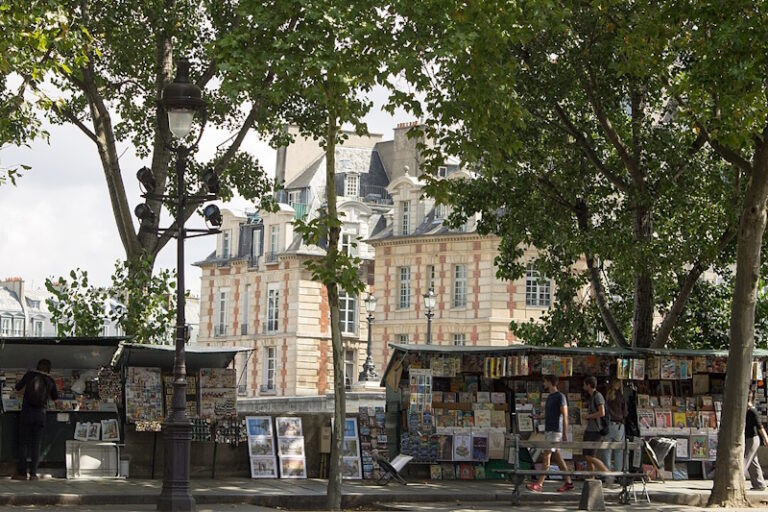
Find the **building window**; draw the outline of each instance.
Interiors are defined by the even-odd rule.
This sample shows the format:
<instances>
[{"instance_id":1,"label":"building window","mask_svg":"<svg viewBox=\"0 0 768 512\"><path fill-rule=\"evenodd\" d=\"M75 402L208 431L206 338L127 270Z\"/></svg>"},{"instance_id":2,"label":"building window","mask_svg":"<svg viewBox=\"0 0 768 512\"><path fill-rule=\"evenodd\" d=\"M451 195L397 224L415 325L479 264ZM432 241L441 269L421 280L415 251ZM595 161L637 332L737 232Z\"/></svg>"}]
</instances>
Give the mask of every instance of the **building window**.
<instances>
[{"instance_id":1,"label":"building window","mask_svg":"<svg viewBox=\"0 0 768 512\"><path fill-rule=\"evenodd\" d=\"M345 196L355 198L359 196L359 176L355 174L347 174L345 180Z\"/></svg>"},{"instance_id":2,"label":"building window","mask_svg":"<svg viewBox=\"0 0 768 512\"><path fill-rule=\"evenodd\" d=\"M345 350L344 360L345 380L345 386L349 387L356 382L356 359L354 350Z\"/></svg>"},{"instance_id":3,"label":"building window","mask_svg":"<svg viewBox=\"0 0 768 512\"><path fill-rule=\"evenodd\" d=\"M409 334L397 334L397 340L399 344L409 344L410 342Z\"/></svg>"},{"instance_id":4,"label":"building window","mask_svg":"<svg viewBox=\"0 0 768 512\"><path fill-rule=\"evenodd\" d=\"M250 303L251 285L247 284L243 295L242 306L241 335L245 335L248 334L249 315Z\"/></svg>"},{"instance_id":5,"label":"building window","mask_svg":"<svg viewBox=\"0 0 768 512\"><path fill-rule=\"evenodd\" d=\"M300 203L301 203L301 190L296 190L298 191L289 191L287 195L288 199L288 205L292 207Z\"/></svg>"},{"instance_id":6,"label":"building window","mask_svg":"<svg viewBox=\"0 0 768 512\"><path fill-rule=\"evenodd\" d=\"M437 176L441 178L445 178L447 175L447 167L443 166L439 166L437 169Z\"/></svg>"},{"instance_id":7,"label":"building window","mask_svg":"<svg viewBox=\"0 0 768 512\"><path fill-rule=\"evenodd\" d=\"M279 226L270 226L270 254L269 261L276 261L279 250Z\"/></svg>"},{"instance_id":8,"label":"building window","mask_svg":"<svg viewBox=\"0 0 768 512\"><path fill-rule=\"evenodd\" d=\"M261 244L261 235L262 231L259 229L254 229L252 232L252 243L251 252L252 258L256 259L260 256L262 251Z\"/></svg>"},{"instance_id":9,"label":"building window","mask_svg":"<svg viewBox=\"0 0 768 512\"><path fill-rule=\"evenodd\" d=\"M221 255L222 259L230 259L230 233L227 229L227 231L222 231L222 251Z\"/></svg>"},{"instance_id":10,"label":"building window","mask_svg":"<svg viewBox=\"0 0 768 512\"><path fill-rule=\"evenodd\" d=\"M465 307L467 300L467 269L465 265L454 265L454 284L453 307Z\"/></svg>"},{"instance_id":11,"label":"building window","mask_svg":"<svg viewBox=\"0 0 768 512\"><path fill-rule=\"evenodd\" d=\"M216 323L215 332L215 336L226 336L227 334L228 315L229 305L229 289L220 289L218 294Z\"/></svg>"},{"instance_id":12,"label":"building window","mask_svg":"<svg viewBox=\"0 0 768 512\"><path fill-rule=\"evenodd\" d=\"M115 328L115 336L123 336L124 334L122 327L120 325L116 325ZM189 331L191 335L191 327L189 327Z\"/></svg>"},{"instance_id":13,"label":"building window","mask_svg":"<svg viewBox=\"0 0 768 512\"><path fill-rule=\"evenodd\" d=\"M267 333L276 333L278 330L279 306L279 291L275 285L269 285L268 289L267 304Z\"/></svg>"},{"instance_id":14,"label":"building window","mask_svg":"<svg viewBox=\"0 0 768 512\"><path fill-rule=\"evenodd\" d=\"M406 309L410 307L410 267L399 267L399 292L398 309Z\"/></svg>"},{"instance_id":15,"label":"building window","mask_svg":"<svg viewBox=\"0 0 768 512\"><path fill-rule=\"evenodd\" d=\"M435 205L434 213L434 217L436 220L440 220L445 219L446 215L446 206L442 204L439 204Z\"/></svg>"},{"instance_id":16,"label":"building window","mask_svg":"<svg viewBox=\"0 0 768 512\"><path fill-rule=\"evenodd\" d=\"M340 236L340 251L345 254L349 256L354 256L354 252L356 241L356 235L351 233L342 233Z\"/></svg>"},{"instance_id":17,"label":"building window","mask_svg":"<svg viewBox=\"0 0 768 512\"><path fill-rule=\"evenodd\" d=\"M264 370L264 374L263 389L267 391L274 391L275 389L276 370L277 360L275 347L265 347Z\"/></svg>"},{"instance_id":18,"label":"building window","mask_svg":"<svg viewBox=\"0 0 768 512\"><path fill-rule=\"evenodd\" d=\"M39 300L29 300L29 304L30 308L36 309L40 309L41 303Z\"/></svg>"},{"instance_id":19,"label":"building window","mask_svg":"<svg viewBox=\"0 0 768 512\"><path fill-rule=\"evenodd\" d=\"M249 353L239 353L236 359L239 359L240 363L237 367L239 368L238 389L238 394L242 396L247 395L248 385L248 371Z\"/></svg>"},{"instance_id":20,"label":"building window","mask_svg":"<svg viewBox=\"0 0 768 512\"><path fill-rule=\"evenodd\" d=\"M549 307L551 302L551 280L545 277L540 276L540 274L533 263L529 263L526 269L526 305L537 307Z\"/></svg>"},{"instance_id":21,"label":"building window","mask_svg":"<svg viewBox=\"0 0 768 512\"><path fill-rule=\"evenodd\" d=\"M13 320L13 331L12 335L15 336L19 337L24 335L24 322L25 322L23 318L18 318Z\"/></svg>"},{"instance_id":22,"label":"building window","mask_svg":"<svg viewBox=\"0 0 768 512\"><path fill-rule=\"evenodd\" d=\"M33 335L36 336L42 336L43 334L43 322L39 320L33 320Z\"/></svg>"},{"instance_id":23,"label":"building window","mask_svg":"<svg viewBox=\"0 0 768 512\"><path fill-rule=\"evenodd\" d=\"M11 320L8 318L3 318L0 325L0 335L5 336L10 336L11 330Z\"/></svg>"},{"instance_id":24,"label":"building window","mask_svg":"<svg viewBox=\"0 0 768 512\"><path fill-rule=\"evenodd\" d=\"M465 334L463 333L454 333L453 336L453 345L458 346L465 346L466 341Z\"/></svg>"},{"instance_id":25,"label":"building window","mask_svg":"<svg viewBox=\"0 0 768 512\"><path fill-rule=\"evenodd\" d=\"M356 334L357 330L357 297L354 295L349 295L344 291L340 289L339 296L339 304L340 316L341 332L345 334L352 335Z\"/></svg>"},{"instance_id":26,"label":"building window","mask_svg":"<svg viewBox=\"0 0 768 512\"><path fill-rule=\"evenodd\" d=\"M435 290L435 265L428 265L426 273L427 277L427 287L426 285L427 290Z\"/></svg>"},{"instance_id":27,"label":"building window","mask_svg":"<svg viewBox=\"0 0 768 512\"><path fill-rule=\"evenodd\" d=\"M103 325L101 335L104 337L108 337L109 335L109 325Z\"/></svg>"},{"instance_id":28,"label":"building window","mask_svg":"<svg viewBox=\"0 0 768 512\"><path fill-rule=\"evenodd\" d=\"M401 201L402 222L401 223L401 235L406 236L410 234L410 201Z\"/></svg>"}]
</instances>

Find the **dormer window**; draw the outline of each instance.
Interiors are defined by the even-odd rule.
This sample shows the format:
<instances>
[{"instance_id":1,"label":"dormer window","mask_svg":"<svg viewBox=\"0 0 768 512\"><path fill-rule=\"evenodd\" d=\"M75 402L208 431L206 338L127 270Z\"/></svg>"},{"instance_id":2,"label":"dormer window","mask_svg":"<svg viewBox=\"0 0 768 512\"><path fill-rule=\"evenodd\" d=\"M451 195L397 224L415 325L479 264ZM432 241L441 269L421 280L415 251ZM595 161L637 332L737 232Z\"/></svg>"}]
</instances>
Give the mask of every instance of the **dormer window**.
<instances>
[{"instance_id":1,"label":"dormer window","mask_svg":"<svg viewBox=\"0 0 768 512\"><path fill-rule=\"evenodd\" d=\"M347 174L345 180L345 196L355 198L359 196L359 176L356 174Z\"/></svg>"},{"instance_id":2,"label":"dormer window","mask_svg":"<svg viewBox=\"0 0 768 512\"><path fill-rule=\"evenodd\" d=\"M410 234L410 201L401 201L401 210L402 214L401 221L401 235L406 236Z\"/></svg>"},{"instance_id":3,"label":"dormer window","mask_svg":"<svg viewBox=\"0 0 768 512\"><path fill-rule=\"evenodd\" d=\"M445 178L447 175L447 167L445 166L439 166L437 169L437 176L440 178Z\"/></svg>"},{"instance_id":4,"label":"dormer window","mask_svg":"<svg viewBox=\"0 0 768 512\"><path fill-rule=\"evenodd\" d=\"M445 218L446 216L446 209L445 205L439 204L438 203L435 207L434 212L434 218L437 220L441 220Z\"/></svg>"},{"instance_id":5,"label":"dormer window","mask_svg":"<svg viewBox=\"0 0 768 512\"><path fill-rule=\"evenodd\" d=\"M289 206L293 207L298 204L301 203L301 190L298 190L294 191L289 191L287 195L287 199L288 203Z\"/></svg>"},{"instance_id":6,"label":"dormer window","mask_svg":"<svg viewBox=\"0 0 768 512\"><path fill-rule=\"evenodd\" d=\"M222 246L221 255L222 259L230 259L230 231L222 231Z\"/></svg>"}]
</instances>

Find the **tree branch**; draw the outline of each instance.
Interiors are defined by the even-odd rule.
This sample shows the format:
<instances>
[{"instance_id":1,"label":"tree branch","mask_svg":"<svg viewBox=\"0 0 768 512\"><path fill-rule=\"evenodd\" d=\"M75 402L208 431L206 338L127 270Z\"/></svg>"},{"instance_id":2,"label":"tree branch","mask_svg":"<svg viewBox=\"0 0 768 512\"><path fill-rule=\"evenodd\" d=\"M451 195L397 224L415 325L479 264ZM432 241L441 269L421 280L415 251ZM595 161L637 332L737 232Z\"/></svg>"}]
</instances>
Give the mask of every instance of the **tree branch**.
<instances>
[{"instance_id":1,"label":"tree branch","mask_svg":"<svg viewBox=\"0 0 768 512\"><path fill-rule=\"evenodd\" d=\"M655 336L650 348L663 348L665 345L684 308L697 281L711 262L711 258L707 260L700 258L693 265L689 271L678 294L669 310L665 316ZM738 222L728 226L721 236L715 248L714 255L720 254L735 239L737 232L736 226Z\"/></svg>"},{"instance_id":2,"label":"tree branch","mask_svg":"<svg viewBox=\"0 0 768 512\"><path fill-rule=\"evenodd\" d=\"M593 164L598 170L602 174L617 188L624 193L628 193L629 186L618 176L606 167L595 150L581 131L575 127L568 115L560 105L555 102L554 108L559 118L567 129L569 134L573 137L581 148L584 154Z\"/></svg>"},{"instance_id":3,"label":"tree branch","mask_svg":"<svg viewBox=\"0 0 768 512\"><path fill-rule=\"evenodd\" d=\"M595 85L591 75L588 71L586 80L582 80L582 86L592 107L594 113L606 137L616 150L622 162L637 184L642 182L642 176L637 165L629 153L626 146L614 128L596 96Z\"/></svg>"}]
</instances>

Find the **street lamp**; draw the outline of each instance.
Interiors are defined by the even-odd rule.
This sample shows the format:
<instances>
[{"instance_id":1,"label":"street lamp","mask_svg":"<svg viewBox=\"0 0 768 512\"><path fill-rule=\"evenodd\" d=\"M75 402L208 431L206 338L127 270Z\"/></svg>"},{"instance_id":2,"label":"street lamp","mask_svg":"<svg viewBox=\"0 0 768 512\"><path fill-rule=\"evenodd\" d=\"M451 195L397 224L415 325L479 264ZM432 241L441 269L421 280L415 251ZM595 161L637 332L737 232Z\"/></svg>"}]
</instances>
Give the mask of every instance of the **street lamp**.
<instances>
[{"instance_id":1,"label":"street lamp","mask_svg":"<svg viewBox=\"0 0 768 512\"><path fill-rule=\"evenodd\" d=\"M436 296L431 288L428 292L423 295L424 304L426 311L425 315L427 319L427 336L426 343L431 345L431 322L434 315L434 310L436 303Z\"/></svg>"},{"instance_id":2,"label":"street lamp","mask_svg":"<svg viewBox=\"0 0 768 512\"><path fill-rule=\"evenodd\" d=\"M374 318L374 313L376 308L377 300L373 294L369 293L367 298L365 301L365 307L368 314L367 316L368 324L367 349L367 357L363 367L363 371L359 374L358 381L363 382L374 381L379 377L375 370L375 365L372 359L372 325Z\"/></svg>"},{"instance_id":3,"label":"street lamp","mask_svg":"<svg viewBox=\"0 0 768 512\"><path fill-rule=\"evenodd\" d=\"M156 182L151 170L145 167L138 172L137 177L144 189L143 197L159 209L164 203L175 210L175 224L168 228L153 228L157 217L148 203L140 204L135 211L142 224L141 229L163 233L171 233L177 240L177 305L172 404L172 408L163 425L164 449L164 470L162 490L158 500L157 509L165 511L189 511L195 509L195 502L190 491L190 453L192 433L192 425L186 414L186 380L185 345L188 339L188 332L185 320L184 239L219 233L217 227L221 225L221 216L218 207L211 204L204 209L204 216L210 227L206 229L186 229L185 224L187 209L216 198L215 193L218 189L218 178L207 171L203 181L209 192L186 197L184 176L188 155L197 148L200 137L190 146L185 146L182 141L190 133L196 112L204 113L205 103L201 96L201 90L189 80L189 61L182 57L177 64L177 72L174 81L163 89L160 104L167 114L169 131L180 141L177 145L167 144L167 148L176 154L176 196L154 194Z\"/></svg>"}]
</instances>

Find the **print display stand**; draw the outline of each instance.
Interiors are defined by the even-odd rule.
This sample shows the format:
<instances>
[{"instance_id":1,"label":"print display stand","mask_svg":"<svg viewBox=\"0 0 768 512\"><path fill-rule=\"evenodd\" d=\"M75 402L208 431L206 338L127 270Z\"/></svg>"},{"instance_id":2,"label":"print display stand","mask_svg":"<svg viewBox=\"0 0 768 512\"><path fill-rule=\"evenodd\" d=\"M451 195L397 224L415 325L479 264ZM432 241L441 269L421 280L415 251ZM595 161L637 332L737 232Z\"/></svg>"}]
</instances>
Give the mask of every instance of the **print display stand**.
<instances>
[{"instance_id":1,"label":"print display stand","mask_svg":"<svg viewBox=\"0 0 768 512\"><path fill-rule=\"evenodd\" d=\"M342 479L362 479L362 473L360 447L358 436L358 423L357 418L345 418L343 447L342 468Z\"/></svg>"},{"instance_id":2,"label":"print display stand","mask_svg":"<svg viewBox=\"0 0 768 512\"><path fill-rule=\"evenodd\" d=\"M306 466L302 422L301 418L295 417L277 417L276 422L278 446L278 453L280 464L280 478L306 478Z\"/></svg>"},{"instance_id":3,"label":"print display stand","mask_svg":"<svg viewBox=\"0 0 768 512\"><path fill-rule=\"evenodd\" d=\"M248 416L246 419L251 475L252 478L277 478L277 465L274 442L274 436L272 426L272 419L268 416Z\"/></svg>"}]
</instances>

